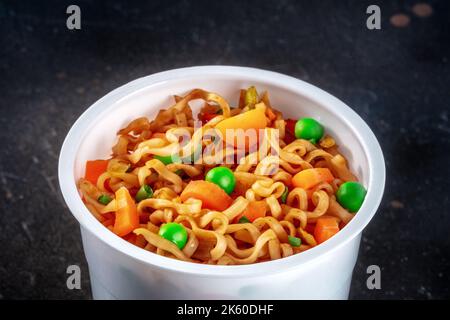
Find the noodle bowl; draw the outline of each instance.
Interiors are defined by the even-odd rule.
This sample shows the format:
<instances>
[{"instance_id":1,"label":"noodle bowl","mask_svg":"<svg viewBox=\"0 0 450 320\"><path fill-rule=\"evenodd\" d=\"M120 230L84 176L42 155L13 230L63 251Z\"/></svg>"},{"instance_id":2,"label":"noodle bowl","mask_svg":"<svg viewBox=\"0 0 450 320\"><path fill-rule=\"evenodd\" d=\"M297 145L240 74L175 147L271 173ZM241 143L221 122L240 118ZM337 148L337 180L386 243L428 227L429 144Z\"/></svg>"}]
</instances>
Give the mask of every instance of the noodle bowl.
<instances>
[{"instance_id":1,"label":"noodle bowl","mask_svg":"<svg viewBox=\"0 0 450 320\"><path fill-rule=\"evenodd\" d=\"M361 120L353 114L348 117L349 110L338 110L347 117L345 121L337 120L335 111L329 107L311 107L318 99L325 104L332 105L318 88L319 98L309 96L314 90L303 91L301 96L276 74L268 73L271 78L267 83L254 76L245 88L253 84L262 92L268 91L272 99L263 101L261 93L258 103L264 102L265 108L272 107L276 117L262 130L267 137L276 128L280 136L278 152L270 155L264 141L259 141L258 150L264 149L263 158L245 150L238 163L216 165L179 162L166 163L156 158L174 154L175 130L180 127L187 128L182 135L189 136L192 143L180 148L178 155L181 159L193 153L198 142L192 121L196 113L177 108L188 95L204 98L209 102L212 95L215 108L228 104L238 108L221 108L221 114L207 121L213 128L226 119L245 113L245 108L234 102L241 88L230 75L241 70L232 70L228 73L219 67L211 76L206 72L205 80L199 80L200 76L195 75L195 86L206 90L190 91L185 82L182 89L162 85L155 76L151 88L138 83L128 85L128 92L134 92L133 96L109 96L110 101L119 101L114 108L114 116L106 109L97 108L95 117L102 121L86 123L82 138L85 142L70 147L77 152L75 175L87 207L99 221L94 234L82 232L90 269L96 258L89 254L90 241L97 237L109 247L125 247L121 239L108 230L107 226L114 226L117 191L125 188L133 199L137 189L147 184L153 188L153 196L134 202L140 218L138 227L121 236L134 245L127 245L125 251L136 259L188 272L225 276L242 275L248 271L241 265L238 272L233 265L260 262L258 269L248 269L251 274L266 273L275 267L262 267L267 264L290 265L308 261L315 256L359 243L358 234L374 213L383 187L382 181L369 174L368 166L375 166L365 141L355 137L346 120L360 125ZM208 171L218 166L231 168L236 180L236 188L228 195L233 201L218 211L204 206L205 200L190 196L185 198L181 195L192 181L204 181ZM281 121L305 116L315 118L324 124L326 133L321 140L312 143L304 139L295 139L287 143L283 138L287 133ZM355 214L344 211L335 194L342 182L354 180L356 175L369 192L360 210ZM311 188L288 185L299 172L328 167L334 180L320 181ZM83 180L86 161L102 158L107 159L113 145L112 157L105 172L100 174L95 184ZM341 231L319 245L314 232L315 225L326 216L336 220ZM163 225L173 223L183 226L187 234L186 242L180 247L159 232ZM152 91L155 105L168 110L178 109L169 117L166 112L160 112L160 122L155 124L156 114L148 114L147 122L141 119L142 111L136 111L139 106L148 110L148 95L145 91ZM251 203L263 203L266 213L248 221L241 220ZM77 213L81 224L94 224L85 209L82 217ZM191 261L206 264L226 264L226 266L193 267ZM101 195L109 195L111 202L103 204L98 201ZM224 148L226 156L245 148ZM172 104L167 97L178 94L173 108L166 108ZM117 140L112 133L105 128L115 128L120 133ZM226 85L214 83L217 78L225 79ZM287 185L288 191L285 201L280 200ZM335 151L333 141L344 148ZM93 144L87 143L92 135L96 137ZM342 261L350 260L348 256L341 254ZM331 99L335 106L341 107L338 101ZM301 107L295 111L293 101ZM108 96L100 104L106 105ZM277 108L283 114L278 117ZM372 139L371 135L361 139Z\"/></svg>"}]
</instances>

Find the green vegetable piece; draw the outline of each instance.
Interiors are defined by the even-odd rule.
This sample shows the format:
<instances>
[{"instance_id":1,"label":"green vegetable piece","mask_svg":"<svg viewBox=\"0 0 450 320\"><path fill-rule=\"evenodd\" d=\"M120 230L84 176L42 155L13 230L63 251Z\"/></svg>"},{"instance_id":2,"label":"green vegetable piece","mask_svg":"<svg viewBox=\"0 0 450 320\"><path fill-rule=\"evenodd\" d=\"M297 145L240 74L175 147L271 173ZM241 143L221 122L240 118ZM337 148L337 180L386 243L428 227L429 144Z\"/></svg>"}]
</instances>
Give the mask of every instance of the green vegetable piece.
<instances>
[{"instance_id":1,"label":"green vegetable piece","mask_svg":"<svg viewBox=\"0 0 450 320\"><path fill-rule=\"evenodd\" d=\"M205 180L213 183L217 185L224 190L227 194L231 194L233 191L235 187L236 181L235 177L233 173L229 168L225 167L215 167L208 172L205 178Z\"/></svg>"},{"instance_id":2,"label":"green vegetable piece","mask_svg":"<svg viewBox=\"0 0 450 320\"><path fill-rule=\"evenodd\" d=\"M153 192L152 188L148 185L144 184L146 185L141 186L141 187L136 194L135 198L137 202L150 198L153 196Z\"/></svg>"},{"instance_id":3,"label":"green vegetable piece","mask_svg":"<svg viewBox=\"0 0 450 320\"><path fill-rule=\"evenodd\" d=\"M159 235L175 244L180 250L183 249L186 244L188 238L188 234L186 230L182 225L177 223L171 222L172 223L167 223L162 225L159 231Z\"/></svg>"},{"instance_id":4,"label":"green vegetable piece","mask_svg":"<svg viewBox=\"0 0 450 320\"><path fill-rule=\"evenodd\" d=\"M251 108L256 104L258 103L258 94L256 89L253 85L246 90L245 97L245 105L250 107Z\"/></svg>"},{"instance_id":5,"label":"green vegetable piece","mask_svg":"<svg viewBox=\"0 0 450 320\"><path fill-rule=\"evenodd\" d=\"M249 223L250 221L246 216L242 216L239 220L238 222L241 223Z\"/></svg>"},{"instance_id":6,"label":"green vegetable piece","mask_svg":"<svg viewBox=\"0 0 450 320\"><path fill-rule=\"evenodd\" d=\"M287 199L288 193L289 191L287 187L285 187L285 189L280 198L282 203L285 204Z\"/></svg>"},{"instance_id":7,"label":"green vegetable piece","mask_svg":"<svg viewBox=\"0 0 450 320\"><path fill-rule=\"evenodd\" d=\"M113 200L107 195L103 195L105 194L98 196L98 202L104 205L106 205L111 201Z\"/></svg>"},{"instance_id":8,"label":"green vegetable piece","mask_svg":"<svg viewBox=\"0 0 450 320\"><path fill-rule=\"evenodd\" d=\"M299 247L300 246L302 242L300 238L294 237L289 235L288 238L288 240L291 246L295 247Z\"/></svg>"},{"instance_id":9,"label":"green vegetable piece","mask_svg":"<svg viewBox=\"0 0 450 320\"><path fill-rule=\"evenodd\" d=\"M181 161L180 157L178 155L174 154L174 155L165 156L161 156L155 155L153 156L154 158L159 160L165 165L167 165L173 163L180 163Z\"/></svg>"},{"instance_id":10,"label":"green vegetable piece","mask_svg":"<svg viewBox=\"0 0 450 320\"><path fill-rule=\"evenodd\" d=\"M310 118L302 118L297 121L295 125L295 137L298 139L304 139L309 141L315 144L323 137L324 133L324 128L319 122L314 119Z\"/></svg>"},{"instance_id":11,"label":"green vegetable piece","mask_svg":"<svg viewBox=\"0 0 450 320\"><path fill-rule=\"evenodd\" d=\"M365 189L360 183L356 182L350 182L350 181L342 184L337 191L336 196L337 200L340 204L344 208L353 213L358 211L362 204L367 193Z\"/></svg>"}]
</instances>

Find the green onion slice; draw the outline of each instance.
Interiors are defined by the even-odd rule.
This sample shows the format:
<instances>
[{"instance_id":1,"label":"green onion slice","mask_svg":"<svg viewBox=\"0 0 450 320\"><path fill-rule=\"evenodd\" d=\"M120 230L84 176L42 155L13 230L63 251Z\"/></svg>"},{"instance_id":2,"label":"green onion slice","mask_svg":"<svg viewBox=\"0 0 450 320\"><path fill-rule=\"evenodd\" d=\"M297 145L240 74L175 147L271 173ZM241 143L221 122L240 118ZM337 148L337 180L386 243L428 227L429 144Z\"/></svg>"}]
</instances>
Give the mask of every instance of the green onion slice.
<instances>
[{"instance_id":1,"label":"green onion slice","mask_svg":"<svg viewBox=\"0 0 450 320\"><path fill-rule=\"evenodd\" d=\"M136 201L139 202L146 199L150 198L153 196L153 192L152 188L148 185L144 184L139 190L136 194Z\"/></svg>"},{"instance_id":2,"label":"green onion slice","mask_svg":"<svg viewBox=\"0 0 450 320\"><path fill-rule=\"evenodd\" d=\"M107 195L103 194L98 197L98 202L104 205L106 205L113 200Z\"/></svg>"}]
</instances>

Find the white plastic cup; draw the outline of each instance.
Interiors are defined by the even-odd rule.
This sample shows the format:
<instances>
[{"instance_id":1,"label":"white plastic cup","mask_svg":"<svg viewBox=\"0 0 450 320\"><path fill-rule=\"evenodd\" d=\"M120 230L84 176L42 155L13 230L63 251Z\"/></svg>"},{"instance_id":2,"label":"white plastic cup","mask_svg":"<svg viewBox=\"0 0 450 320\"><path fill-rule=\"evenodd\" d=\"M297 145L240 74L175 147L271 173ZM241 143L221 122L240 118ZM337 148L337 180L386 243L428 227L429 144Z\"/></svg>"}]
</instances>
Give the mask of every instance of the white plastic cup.
<instances>
[{"instance_id":1,"label":"white plastic cup","mask_svg":"<svg viewBox=\"0 0 450 320\"><path fill-rule=\"evenodd\" d=\"M59 162L59 181L62 193L69 208L80 224L83 245L89 268L93 297L97 299L347 299L358 251L362 231L376 212L383 194L385 179L385 167L382 152L377 139L363 120L351 109L341 101L320 89L305 82L282 74L251 68L223 66L203 66L177 69L148 76L131 82L109 93L86 110L71 128L62 146ZM111 232L95 219L82 202L76 186L77 180L84 175L86 161L92 159L107 158L116 139L116 132L132 120L141 116L154 117L160 108L166 108L173 104L173 94L182 95L197 87L223 95L232 105L237 105L239 90L254 84L260 91L268 90L272 105L283 112L285 118L313 117L324 125L328 133L334 137L348 161L352 170L368 190L364 203L352 221L336 235L320 245L300 254L269 262L238 266L223 266L207 265L185 262L157 255L132 245Z\"/></svg>"}]
</instances>

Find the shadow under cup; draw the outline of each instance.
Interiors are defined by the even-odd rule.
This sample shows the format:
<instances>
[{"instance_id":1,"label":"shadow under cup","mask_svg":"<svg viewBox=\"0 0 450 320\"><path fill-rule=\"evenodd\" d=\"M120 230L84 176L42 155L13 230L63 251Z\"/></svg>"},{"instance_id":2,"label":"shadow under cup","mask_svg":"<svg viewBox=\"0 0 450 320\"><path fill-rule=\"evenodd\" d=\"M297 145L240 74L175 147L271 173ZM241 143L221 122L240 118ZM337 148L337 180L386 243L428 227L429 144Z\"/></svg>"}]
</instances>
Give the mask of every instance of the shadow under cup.
<instances>
[{"instance_id":1,"label":"shadow under cup","mask_svg":"<svg viewBox=\"0 0 450 320\"><path fill-rule=\"evenodd\" d=\"M297 79L273 72L249 68L221 66L206 66L177 69L156 74L133 81L113 91L96 102L80 116L67 135L61 151L59 163L59 180L62 192L68 207L80 224L84 250L89 267L93 297L97 299L115 298L120 299L347 299L353 271L355 265L362 231L376 212L384 190L385 169L382 151L373 133L361 118L342 102L318 88ZM136 118L143 116L153 118L161 108L167 108L173 104L173 95L184 95L196 87L217 93L225 98L232 106L238 104L239 89L255 85L259 92L268 91L272 105L283 113L284 118L313 117L323 124L327 133L335 139L351 168L368 191L363 205L352 221L335 236L318 246L300 254L268 262L239 266L220 266L191 263L160 256L139 248L116 236L93 217L84 205L77 190L76 181L84 175L86 160L108 158L117 139L116 132Z\"/></svg>"}]
</instances>

